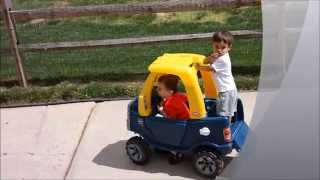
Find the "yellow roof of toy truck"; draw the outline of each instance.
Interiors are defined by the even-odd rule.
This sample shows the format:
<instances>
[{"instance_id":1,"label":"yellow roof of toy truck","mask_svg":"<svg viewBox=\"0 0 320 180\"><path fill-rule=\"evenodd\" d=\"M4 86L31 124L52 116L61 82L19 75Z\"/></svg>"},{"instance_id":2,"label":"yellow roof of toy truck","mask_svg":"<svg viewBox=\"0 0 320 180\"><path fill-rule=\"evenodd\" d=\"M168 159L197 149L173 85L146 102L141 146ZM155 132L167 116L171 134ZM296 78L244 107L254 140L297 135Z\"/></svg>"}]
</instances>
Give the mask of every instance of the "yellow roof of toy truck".
<instances>
[{"instance_id":1,"label":"yellow roof of toy truck","mask_svg":"<svg viewBox=\"0 0 320 180\"><path fill-rule=\"evenodd\" d=\"M202 64L205 58L205 56L197 54L184 53L168 54L167 53L157 58L149 67L149 71L152 72L160 73L175 74L179 74L185 72L187 72L193 69L195 69L191 66L196 63Z\"/></svg>"},{"instance_id":2,"label":"yellow roof of toy truck","mask_svg":"<svg viewBox=\"0 0 320 180\"><path fill-rule=\"evenodd\" d=\"M201 65L206 57L202 55L197 54L183 53L177 53L175 54L165 54L157 58L149 67L150 73L144 84L144 86L139 96L139 114L142 116L148 116L152 113L151 98L151 93L153 85L157 78L163 74L172 74L177 76L180 78L184 85L187 93L190 110L190 115L191 119L198 119L202 118L206 116L206 112L204 104L203 95L199 83L197 74L199 70L193 65L197 63ZM213 77L213 72L209 71L200 71L203 81L204 93L206 97L211 98L216 98L218 94L216 86Z\"/></svg>"}]
</instances>

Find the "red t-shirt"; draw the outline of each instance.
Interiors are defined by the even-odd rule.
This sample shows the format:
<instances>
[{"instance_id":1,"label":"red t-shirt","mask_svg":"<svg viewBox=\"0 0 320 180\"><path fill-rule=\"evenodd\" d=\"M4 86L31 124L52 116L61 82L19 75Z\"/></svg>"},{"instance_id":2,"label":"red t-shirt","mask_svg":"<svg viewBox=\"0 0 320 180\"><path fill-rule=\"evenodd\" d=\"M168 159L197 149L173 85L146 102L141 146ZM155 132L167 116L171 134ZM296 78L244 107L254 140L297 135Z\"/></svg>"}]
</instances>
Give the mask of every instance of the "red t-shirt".
<instances>
[{"instance_id":1,"label":"red t-shirt","mask_svg":"<svg viewBox=\"0 0 320 180\"><path fill-rule=\"evenodd\" d=\"M163 105L163 110L166 115L167 118L171 119L175 119L188 120L190 116L190 112L188 106L187 96L183 93L176 92L176 93L169 97L164 100Z\"/></svg>"}]
</instances>

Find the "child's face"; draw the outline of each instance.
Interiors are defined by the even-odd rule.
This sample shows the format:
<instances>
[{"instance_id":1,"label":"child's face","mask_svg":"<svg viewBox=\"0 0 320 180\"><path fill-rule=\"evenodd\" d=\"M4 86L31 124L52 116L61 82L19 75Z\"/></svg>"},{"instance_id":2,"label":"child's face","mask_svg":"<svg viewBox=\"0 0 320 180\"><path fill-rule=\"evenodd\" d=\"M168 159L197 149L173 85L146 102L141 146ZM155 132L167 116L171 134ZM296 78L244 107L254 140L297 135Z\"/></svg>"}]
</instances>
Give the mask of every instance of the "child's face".
<instances>
[{"instance_id":1,"label":"child's face","mask_svg":"<svg viewBox=\"0 0 320 180\"><path fill-rule=\"evenodd\" d=\"M168 90L164 84L160 82L158 82L157 85L157 89L158 95L162 98L166 98L172 95L173 94L173 90Z\"/></svg>"},{"instance_id":2,"label":"child's face","mask_svg":"<svg viewBox=\"0 0 320 180\"><path fill-rule=\"evenodd\" d=\"M213 52L221 54L227 53L230 49L231 48L228 44L223 42L223 41L219 42L213 42Z\"/></svg>"}]
</instances>

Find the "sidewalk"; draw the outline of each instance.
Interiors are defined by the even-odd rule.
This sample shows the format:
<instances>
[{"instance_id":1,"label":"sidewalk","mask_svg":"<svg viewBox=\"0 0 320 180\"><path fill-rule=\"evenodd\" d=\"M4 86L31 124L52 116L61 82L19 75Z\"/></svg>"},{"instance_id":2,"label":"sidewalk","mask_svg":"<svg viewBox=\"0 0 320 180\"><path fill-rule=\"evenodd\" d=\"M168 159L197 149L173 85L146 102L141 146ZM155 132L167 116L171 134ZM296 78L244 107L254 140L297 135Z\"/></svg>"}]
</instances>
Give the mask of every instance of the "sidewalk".
<instances>
[{"instance_id":1,"label":"sidewalk","mask_svg":"<svg viewBox=\"0 0 320 180\"><path fill-rule=\"evenodd\" d=\"M72 104L49 106L1 109L1 179L32 179L36 178L47 179L63 179L66 174L67 170L80 139L80 137L88 120L89 115L95 103L91 103Z\"/></svg>"},{"instance_id":2,"label":"sidewalk","mask_svg":"<svg viewBox=\"0 0 320 180\"><path fill-rule=\"evenodd\" d=\"M124 100L122 101L112 101L100 103L81 103L60 105L16 108L1 109L1 179L65 179L166 179L199 179L200 177L193 172L191 160L187 158L184 162L175 166L168 165L166 155L154 155L149 164L145 166L137 166L130 162L125 153L124 146L128 138L133 135L126 128L126 114L128 101ZM245 105L245 111L246 120L250 120L255 100L256 92L239 93ZM228 177L229 172L223 172L221 179Z\"/></svg>"}]
</instances>

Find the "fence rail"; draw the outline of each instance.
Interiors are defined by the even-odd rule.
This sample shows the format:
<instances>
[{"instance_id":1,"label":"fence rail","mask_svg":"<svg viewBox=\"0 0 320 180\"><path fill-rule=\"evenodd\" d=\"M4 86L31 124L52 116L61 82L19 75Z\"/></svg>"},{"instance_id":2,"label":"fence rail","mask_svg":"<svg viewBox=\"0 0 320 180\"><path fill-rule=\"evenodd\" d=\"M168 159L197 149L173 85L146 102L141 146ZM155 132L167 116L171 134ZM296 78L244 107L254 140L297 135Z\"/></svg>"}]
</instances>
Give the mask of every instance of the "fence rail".
<instances>
[{"instance_id":1,"label":"fence rail","mask_svg":"<svg viewBox=\"0 0 320 180\"><path fill-rule=\"evenodd\" d=\"M83 49L103 47L119 47L132 46L150 44L165 43L187 41L210 39L214 33L202 33L200 34L192 34L178 35L156 36L151 37L131 38L114 39L98 40L85 41L75 42L55 42L49 43L27 44L19 45L19 48L25 52L30 51L47 51L54 50L77 49ZM230 31L236 38L262 38L262 33L258 31L241 30L239 31Z\"/></svg>"},{"instance_id":2,"label":"fence rail","mask_svg":"<svg viewBox=\"0 0 320 180\"><path fill-rule=\"evenodd\" d=\"M42 9L26 10L22 10L10 11L16 21L29 21L29 20L42 18L47 19L61 18L70 17L91 16L110 15L120 15L143 14L153 13L168 12L186 11L197 10L203 10L213 8L221 8L229 6L240 6L259 5L261 0L199 0L195 1L187 0L180 0L178 1L174 0L163 2L157 2L130 4L122 4L102 5L90 6L68 7L60 8Z\"/></svg>"}]
</instances>

